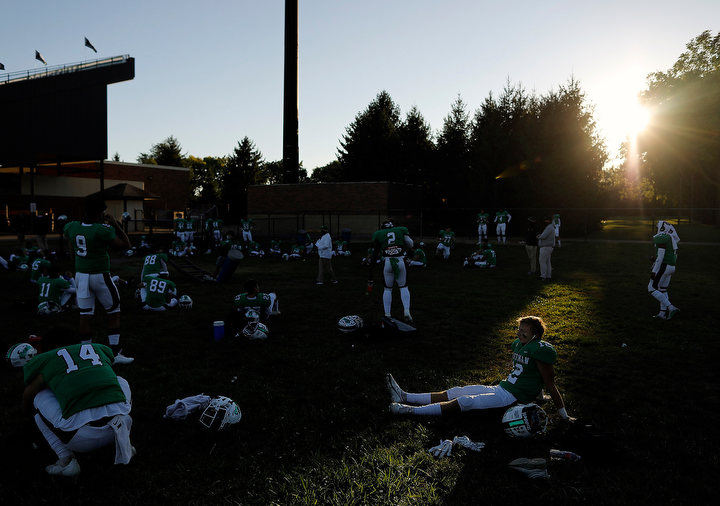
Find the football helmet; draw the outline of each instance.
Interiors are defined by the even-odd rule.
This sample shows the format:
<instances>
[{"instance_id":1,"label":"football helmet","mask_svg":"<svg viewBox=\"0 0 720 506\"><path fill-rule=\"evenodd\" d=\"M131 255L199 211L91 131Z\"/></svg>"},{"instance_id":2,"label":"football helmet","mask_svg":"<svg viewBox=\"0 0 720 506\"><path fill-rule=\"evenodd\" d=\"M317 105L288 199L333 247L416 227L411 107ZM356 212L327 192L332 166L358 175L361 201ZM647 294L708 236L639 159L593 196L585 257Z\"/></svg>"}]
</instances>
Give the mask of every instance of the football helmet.
<instances>
[{"instance_id":1,"label":"football helmet","mask_svg":"<svg viewBox=\"0 0 720 506\"><path fill-rule=\"evenodd\" d=\"M27 343L19 343L11 346L6 355L6 361L16 368L22 367L34 357L37 355L37 350L31 345Z\"/></svg>"},{"instance_id":2,"label":"football helmet","mask_svg":"<svg viewBox=\"0 0 720 506\"><path fill-rule=\"evenodd\" d=\"M426 244L422 241L421 240L418 244L419 249L420 248L423 248L425 245Z\"/></svg>"},{"instance_id":3,"label":"football helmet","mask_svg":"<svg viewBox=\"0 0 720 506\"><path fill-rule=\"evenodd\" d=\"M242 334L246 337L250 339L266 339L269 334L269 330L266 325L262 324L257 321L254 321L247 324L242 331Z\"/></svg>"},{"instance_id":4,"label":"football helmet","mask_svg":"<svg viewBox=\"0 0 720 506\"><path fill-rule=\"evenodd\" d=\"M394 227L393 226L393 224L390 218L386 218L382 223L382 227L381 228L385 229Z\"/></svg>"},{"instance_id":5,"label":"football helmet","mask_svg":"<svg viewBox=\"0 0 720 506\"><path fill-rule=\"evenodd\" d=\"M289 260L289 255L287 253L283 253L282 256L282 260L287 261Z\"/></svg>"},{"instance_id":6,"label":"football helmet","mask_svg":"<svg viewBox=\"0 0 720 506\"><path fill-rule=\"evenodd\" d=\"M25 263L18 265L18 270L23 272L27 271L29 267L27 267L29 266Z\"/></svg>"},{"instance_id":7,"label":"football helmet","mask_svg":"<svg viewBox=\"0 0 720 506\"><path fill-rule=\"evenodd\" d=\"M337 325L339 330L344 333L348 333L355 332L361 329L364 325L364 321L360 316L356 315L348 315L340 318Z\"/></svg>"},{"instance_id":8,"label":"football helmet","mask_svg":"<svg viewBox=\"0 0 720 506\"><path fill-rule=\"evenodd\" d=\"M512 437L519 437L524 438L545 432L547 424L547 416L544 410L534 403L528 404L518 404L508 409L504 414L502 418L502 422L505 432Z\"/></svg>"},{"instance_id":9,"label":"football helmet","mask_svg":"<svg viewBox=\"0 0 720 506\"><path fill-rule=\"evenodd\" d=\"M252 308L248 308L245 313L245 317L248 322L250 323L254 323L259 321L259 314L256 310Z\"/></svg>"},{"instance_id":10,"label":"football helmet","mask_svg":"<svg viewBox=\"0 0 720 506\"><path fill-rule=\"evenodd\" d=\"M179 298L178 303L179 307L183 309L191 309L193 305L193 302L191 298L187 295L183 295Z\"/></svg>"},{"instance_id":11,"label":"football helmet","mask_svg":"<svg viewBox=\"0 0 720 506\"><path fill-rule=\"evenodd\" d=\"M60 311L59 307L56 303L51 301L46 301L48 302L43 302L38 305L37 311L38 315L48 315L56 313Z\"/></svg>"},{"instance_id":12,"label":"football helmet","mask_svg":"<svg viewBox=\"0 0 720 506\"><path fill-rule=\"evenodd\" d=\"M132 249L128 249L125 253L126 256L128 257L132 257L135 253L136 252Z\"/></svg>"},{"instance_id":13,"label":"football helmet","mask_svg":"<svg viewBox=\"0 0 720 506\"><path fill-rule=\"evenodd\" d=\"M239 406L229 397L219 396L212 399L208 405L203 411L199 419L200 424L209 429L219 431L224 429L227 425L231 425L240 422L242 414Z\"/></svg>"}]
</instances>

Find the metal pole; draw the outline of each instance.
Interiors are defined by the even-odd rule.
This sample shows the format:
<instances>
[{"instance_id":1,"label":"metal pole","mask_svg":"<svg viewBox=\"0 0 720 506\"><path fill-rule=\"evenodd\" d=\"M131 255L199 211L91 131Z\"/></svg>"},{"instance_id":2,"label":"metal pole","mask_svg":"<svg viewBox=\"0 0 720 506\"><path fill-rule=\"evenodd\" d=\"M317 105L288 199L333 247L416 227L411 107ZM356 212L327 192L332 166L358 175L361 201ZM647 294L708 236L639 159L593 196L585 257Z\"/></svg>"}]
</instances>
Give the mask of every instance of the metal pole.
<instances>
[{"instance_id":1,"label":"metal pole","mask_svg":"<svg viewBox=\"0 0 720 506\"><path fill-rule=\"evenodd\" d=\"M284 70L283 159L283 183L298 183L299 179L298 112L298 0L285 0L285 7Z\"/></svg>"}]
</instances>

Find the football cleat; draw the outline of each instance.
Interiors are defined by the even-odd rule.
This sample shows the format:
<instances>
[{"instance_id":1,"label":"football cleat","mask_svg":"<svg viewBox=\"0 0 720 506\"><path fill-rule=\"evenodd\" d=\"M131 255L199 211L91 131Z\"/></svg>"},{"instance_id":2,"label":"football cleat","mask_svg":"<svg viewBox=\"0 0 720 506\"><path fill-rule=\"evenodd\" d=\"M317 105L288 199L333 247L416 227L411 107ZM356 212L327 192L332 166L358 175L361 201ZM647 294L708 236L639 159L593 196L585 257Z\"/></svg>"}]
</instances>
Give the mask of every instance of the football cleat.
<instances>
[{"instance_id":1,"label":"football cleat","mask_svg":"<svg viewBox=\"0 0 720 506\"><path fill-rule=\"evenodd\" d=\"M403 319L406 323L411 324L413 323L413 319L410 313L411 312L405 312L403 318Z\"/></svg>"},{"instance_id":2,"label":"football cleat","mask_svg":"<svg viewBox=\"0 0 720 506\"><path fill-rule=\"evenodd\" d=\"M238 423L241 419L242 415L239 407L231 398L221 396L212 399L208 405L203 411L199 420L200 424L209 429L220 431L224 429L226 426Z\"/></svg>"},{"instance_id":3,"label":"football cleat","mask_svg":"<svg viewBox=\"0 0 720 506\"><path fill-rule=\"evenodd\" d=\"M405 393L399 386L392 375L388 372L386 375L386 385L390 394L393 403L399 403L406 402L406 398Z\"/></svg>"},{"instance_id":4,"label":"football cleat","mask_svg":"<svg viewBox=\"0 0 720 506\"><path fill-rule=\"evenodd\" d=\"M120 352L115 356L113 364L116 365L124 365L132 363L134 360L134 358L128 357L122 354L122 352Z\"/></svg>"},{"instance_id":5,"label":"football cleat","mask_svg":"<svg viewBox=\"0 0 720 506\"><path fill-rule=\"evenodd\" d=\"M547 461L543 458L519 458L512 461L508 464L510 468L525 474L528 478L535 479L539 478L544 479L550 478L547 469Z\"/></svg>"},{"instance_id":6,"label":"football cleat","mask_svg":"<svg viewBox=\"0 0 720 506\"><path fill-rule=\"evenodd\" d=\"M667 317L668 320L672 319L673 317L677 315L680 311L679 309L675 307L675 308L669 310Z\"/></svg>"},{"instance_id":7,"label":"football cleat","mask_svg":"<svg viewBox=\"0 0 720 506\"><path fill-rule=\"evenodd\" d=\"M412 414L412 407L407 405L395 402L392 402L389 407L390 413L398 415Z\"/></svg>"},{"instance_id":8,"label":"football cleat","mask_svg":"<svg viewBox=\"0 0 720 506\"><path fill-rule=\"evenodd\" d=\"M80 467L75 457L72 457L68 462L64 463L62 460L58 460L55 464L50 465L45 468L46 472L51 475L57 475L69 477L76 476L80 473Z\"/></svg>"},{"instance_id":9,"label":"football cleat","mask_svg":"<svg viewBox=\"0 0 720 506\"><path fill-rule=\"evenodd\" d=\"M530 404L518 404L508 409L504 414L502 418L502 422L505 432L512 437L517 437L526 438L537 434L544 433L547 426L547 415L543 409L531 402Z\"/></svg>"},{"instance_id":10,"label":"football cleat","mask_svg":"<svg viewBox=\"0 0 720 506\"><path fill-rule=\"evenodd\" d=\"M656 315L653 316L653 318L664 320L665 320L669 319L667 315L667 310L660 310L660 312Z\"/></svg>"},{"instance_id":11,"label":"football cleat","mask_svg":"<svg viewBox=\"0 0 720 506\"><path fill-rule=\"evenodd\" d=\"M31 345L27 343L19 343L11 346L6 355L6 361L16 368L22 367L34 357L37 355L37 350Z\"/></svg>"},{"instance_id":12,"label":"football cleat","mask_svg":"<svg viewBox=\"0 0 720 506\"><path fill-rule=\"evenodd\" d=\"M185 309L188 310L192 308L193 304L193 302L191 298L187 295L183 295L178 299L178 304L181 309Z\"/></svg>"}]
</instances>

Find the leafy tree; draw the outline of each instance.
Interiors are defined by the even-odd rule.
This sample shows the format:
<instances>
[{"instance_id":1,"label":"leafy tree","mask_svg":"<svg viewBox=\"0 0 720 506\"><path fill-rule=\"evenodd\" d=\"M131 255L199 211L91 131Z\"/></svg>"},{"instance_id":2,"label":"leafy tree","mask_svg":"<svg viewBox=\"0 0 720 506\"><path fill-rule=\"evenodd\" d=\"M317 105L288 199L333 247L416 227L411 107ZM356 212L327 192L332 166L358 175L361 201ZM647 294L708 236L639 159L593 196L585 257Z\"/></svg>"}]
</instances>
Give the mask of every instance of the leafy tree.
<instances>
[{"instance_id":1,"label":"leafy tree","mask_svg":"<svg viewBox=\"0 0 720 506\"><path fill-rule=\"evenodd\" d=\"M648 76L648 86L641 96L642 102L653 110L650 124L638 139L638 149L643 155L642 174L655 182L657 192L666 196L671 204L695 207L718 207L720 203L720 139L718 135L720 129L720 33L714 35L709 31L704 31L687 44L686 49L670 69L664 72L656 72Z\"/></svg>"},{"instance_id":2,"label":"leafy tree","mask_svg":"<svg viewBox=\"0 0 720 506\"><path fill-rule=\"evenodd\" d=\"M347 128L338 151L338 158L343 167L343 179L353 181L367 181L394 180L399 159L399 138L398 131L400 124L400 111L387 91L381 91L365 110L358 114L355 119Z\"/></svg>"},{"instance_id":3,"label":"leafy tree","mask_svg":"<svg viewBox=\"0 0 720 506\"><path fill-rule=\"evenodd\" d=\"M229 213L231 217L238 219L247 213L247 190L249 185L262 182L262 176L263 158L260 152L246 135L237 145L227 160L226 170L222 178L222 200L228 204Z\"/></svg>"},{"instance_id":4,"label":"leafy tree","mask_svg":"<svg viewBox=\"0 0 720 506\"><path fill-rule=\"evenodd\" d=\"M322 182L337 182L346 181L345 175L342 164L339 160L334 160L325 165L314 169L310 177L310 181L315 183Z\"/></svg>"},{"instance_id":5,"label":"leafy tree","mask_svg":"<svg viewBox=\"0 0 720 506\"><path fill-rule=\"evenodd\" d=\"M219 195L219 182L225 170L226 160L224 157L206 157L202 159L191 155L185 159L185 164L190 170L191 198L199 203L208 204L215 203Z\"/></svg>"},{"instance_id":6,"label":"leafy tree","mask_svg":"<svg viewBox=\"0 0 720 506\"><path fill-rule=\"evenodd\" d=\"M120 161L120 157L119 152L116 151L113 156L112 160L118 162Z\"/></svg>"},{"instance_id":7,"label":"leafy tree","mask_svg":"<svg viewBox=\"0 0 720 506\"><path fill-rule=\"evenodd\" d=\"M171 135L160 143L154 144L148 153L140 153L137 159L138 163L149 164L154 164L172 166L178 167L183 166L184 160L180 143L175 137Z\"/></svg>"}]
</instances>

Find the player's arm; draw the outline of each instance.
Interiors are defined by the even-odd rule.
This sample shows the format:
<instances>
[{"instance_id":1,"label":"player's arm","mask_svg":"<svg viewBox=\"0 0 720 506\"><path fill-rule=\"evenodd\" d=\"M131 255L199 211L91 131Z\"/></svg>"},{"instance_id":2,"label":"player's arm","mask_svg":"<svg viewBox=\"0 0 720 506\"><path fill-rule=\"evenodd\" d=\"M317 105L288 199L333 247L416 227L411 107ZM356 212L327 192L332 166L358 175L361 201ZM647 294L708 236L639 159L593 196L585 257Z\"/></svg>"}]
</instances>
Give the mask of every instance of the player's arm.
<instances>
[{"instance_id":1,"label":"player's arm","mask_svg":"<svg viewBox=\"0 0 720 506\"><path fill-rule=\"evenodd\" d=\"M546 392L550 395L560 417L565 420L571 420L566 411L563 399L559 391L555 382L555 373L553 365L545 362L537 361L537 366L542 378Z\"/></svg>"},{"instance_id":2,"label":"player's arm","mask_svg":"<svg viewBox=\"0 0 720 506\"><path fill-rule=\"evenodd\" d=\"M660 244L658 246L656 258L651 271L651 279L654 279L656 274L658 273L661 266L663 262L666 251L664 245Z\"/></svg>"},{"instance_id":3,"label":"player's arm","mask_svg":"<svg viewBox=\"0 0 720 506\"><path fill-rule=\"evenodd\" d=\"M127 249L131 247L131 244L127 235L124 230L117 221L112 215L106 213L104 217L106 222L107 223L112 226L115 231L116 235L114 239L112 240L111 245L114 249Z\"/></svg>"},{"instance_id":4,"label":"player's arm","mask_svg":"<svg viewBox=\"0 0 720 506\"><path fill-rule=\"evenodd\" d=\"M43 378L42 374L38 374L24 389L22 397L22 409L24 414L30 415L33 411L33 402L36 395L45 388L44 378Z\"/></svg>"}]
</instances>

